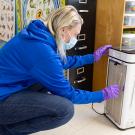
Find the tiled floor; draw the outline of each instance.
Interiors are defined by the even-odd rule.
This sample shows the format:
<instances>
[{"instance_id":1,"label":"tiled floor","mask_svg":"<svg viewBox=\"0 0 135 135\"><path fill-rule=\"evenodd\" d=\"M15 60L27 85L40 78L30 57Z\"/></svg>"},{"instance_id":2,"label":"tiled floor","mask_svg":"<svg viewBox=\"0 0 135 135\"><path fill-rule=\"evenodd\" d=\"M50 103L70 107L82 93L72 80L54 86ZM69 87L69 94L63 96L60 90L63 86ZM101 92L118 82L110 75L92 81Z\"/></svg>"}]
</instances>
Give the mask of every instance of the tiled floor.
<instances>
[{"instance_id":1,"label":"tiled floor","mask_svg":"<svg viewBox=\"0 0 135 135\"><path fill-rule=\"evenodd\" d=\"M42 132L35 133L30 135L135 135L135 128L130 129L123 131L122 131L117 128L105 117L97 114L91 109L91 105L75 105L75 114L72 120L63 126L60 127L55 129ZM103 103L101 104L95 104L94 106L99 112L103 112Z\"/></svg>"}]
</instances>

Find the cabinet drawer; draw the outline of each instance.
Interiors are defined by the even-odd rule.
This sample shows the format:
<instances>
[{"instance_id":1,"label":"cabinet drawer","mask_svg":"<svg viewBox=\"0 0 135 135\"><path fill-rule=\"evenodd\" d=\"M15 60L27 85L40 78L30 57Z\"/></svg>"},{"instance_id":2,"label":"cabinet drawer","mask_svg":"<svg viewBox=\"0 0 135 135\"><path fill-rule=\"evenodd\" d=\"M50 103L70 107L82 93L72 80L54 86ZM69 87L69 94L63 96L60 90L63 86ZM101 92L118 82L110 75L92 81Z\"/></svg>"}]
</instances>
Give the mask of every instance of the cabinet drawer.
<instances>
[{"instance_id":1,"label":"cabinet drawer","mask_svg":"<svg viewBox=\"0 0 135 135\"><path fill-rule=\"evenodd\" d=\"M67 0L66 3L68 5L72 5L76 7L78 9L88 9L92 11L96 9L96 0Z\"/></svg>"},{"instance_id":2,"label":"cabinet drawer","mask_svg":"<svg viewBox=\"0 0 135 135\"><path fill-rule=\"evenodd\" d=\"M81 31L84 32L84 31L88 33L95 31L96 15L96 13L94 12L90 12L88 9L88 12L79 12L79 13L82 17L84 21L84 23L83 23Z\"/></svg>"},{"instance_id":3,"label":"cabinet drawer","mask_svg":"<svg viewBox=\"0 0 135 135\"><path fill-rule=\"evenodd\" d=\"M84 55L89 53L93 53L94 49L94 40L92 40L93 36L91 36L93 35L89 36L87 40L83 41L82 39L82 41L78 41L76 45L71 49L67 51L67 55Z\"/></svg>"},{"instance_id":4,"label":"cabinet drawer","mask_svg":"<svg viewBox=\"0 0 135 135\"><path fill-rule=\"evenodd\" d=\"M92 81L91 83L93 71L91 70L93 70L93 66L92 65L88 65L88 66L81 67L76 69L69 70L69 78L71 79L69 79L72 85L76 88L82 89L85 90L92 90Z\"/></svg>"}]
</instances>

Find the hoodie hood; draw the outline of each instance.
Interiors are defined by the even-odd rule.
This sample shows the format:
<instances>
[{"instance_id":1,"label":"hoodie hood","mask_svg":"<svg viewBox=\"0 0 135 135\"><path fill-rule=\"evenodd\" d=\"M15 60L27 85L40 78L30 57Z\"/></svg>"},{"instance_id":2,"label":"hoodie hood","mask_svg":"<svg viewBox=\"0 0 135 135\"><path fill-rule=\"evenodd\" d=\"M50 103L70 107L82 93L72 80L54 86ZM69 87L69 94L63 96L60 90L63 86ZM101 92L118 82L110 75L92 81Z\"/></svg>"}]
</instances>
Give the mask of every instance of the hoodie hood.
<instances>
[{"instance_id":1,"label":"hoodie hood","mask_svg":"<svg viewBox=\"0 0 135 135\"><path fill-rule=\"evenodd\" d=\"M57 47L55 38L53 36L49 30L44 24L42 21L38 20L34 20L32 21L31 22L31 23L19 33L21 37L29 40L36 40L37 42L41 42L52 47L54 49L58 48Z\"/></svg>"}]
</instances>

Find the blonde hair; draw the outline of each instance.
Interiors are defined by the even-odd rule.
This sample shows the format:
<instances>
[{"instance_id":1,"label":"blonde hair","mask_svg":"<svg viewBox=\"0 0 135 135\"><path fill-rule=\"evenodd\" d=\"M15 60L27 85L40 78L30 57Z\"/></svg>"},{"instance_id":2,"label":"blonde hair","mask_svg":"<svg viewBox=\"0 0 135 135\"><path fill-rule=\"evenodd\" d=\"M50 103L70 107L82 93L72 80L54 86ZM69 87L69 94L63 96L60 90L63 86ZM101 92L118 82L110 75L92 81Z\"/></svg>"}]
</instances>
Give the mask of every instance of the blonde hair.
<instances>
[{"instance_id":1,"label":"blonde hair","mask_svg":"<svg viewBox=\"0 0 135 135\"><path fill-rule=\"evenodd\" d=\"M66 54L62 45L60 44L58 34L59 29L64 28L62 27L67 27L72 28L78 24L83 24L83 20L81 16L79 14L75 7L74 7L70 5L66 6L59 8L56 10L52 12L48 16L45 21L46 25L49 29L52 34L56 39L56 40L58 51L62 59L66 58Z\"/></svg>"}]
</instances>

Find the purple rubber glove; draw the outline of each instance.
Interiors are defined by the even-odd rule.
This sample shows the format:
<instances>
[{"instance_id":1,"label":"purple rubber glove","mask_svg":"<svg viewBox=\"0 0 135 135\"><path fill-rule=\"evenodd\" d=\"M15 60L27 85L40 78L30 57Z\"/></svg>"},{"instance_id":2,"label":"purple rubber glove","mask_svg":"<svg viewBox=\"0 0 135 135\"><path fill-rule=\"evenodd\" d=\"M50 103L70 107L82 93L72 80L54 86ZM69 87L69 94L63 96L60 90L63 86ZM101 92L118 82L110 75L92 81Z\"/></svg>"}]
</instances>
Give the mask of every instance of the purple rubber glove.
<instances>
[{"instance_id":1,"label":"purple rubber glove","mask_svg":"<svg viewBox=\"0 0 135 135\"><path fill-rule=\"evenodd\" d=\"M103 55L107 53L110 48L112 48L112 45L107 45L103 46L97 49L94 53L94 60L95 62L99 60Z\"/></svg>"},{"instance_id":2,"label":"purple rubber glove","mask_svg":"<svg viewBox=\"0 0 135 135\"><path fill-rule=\"evenodd\" d=\"M112 85L103 89L102 92L103 92L104 100L112 99L113 98L117 98L119 94L119 86L117 84L113 84L115 85Z\"/></svg>"}]
</instances>

